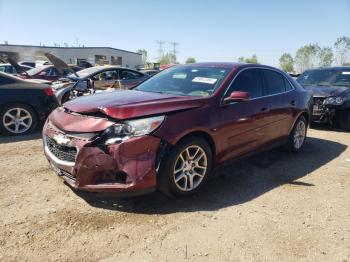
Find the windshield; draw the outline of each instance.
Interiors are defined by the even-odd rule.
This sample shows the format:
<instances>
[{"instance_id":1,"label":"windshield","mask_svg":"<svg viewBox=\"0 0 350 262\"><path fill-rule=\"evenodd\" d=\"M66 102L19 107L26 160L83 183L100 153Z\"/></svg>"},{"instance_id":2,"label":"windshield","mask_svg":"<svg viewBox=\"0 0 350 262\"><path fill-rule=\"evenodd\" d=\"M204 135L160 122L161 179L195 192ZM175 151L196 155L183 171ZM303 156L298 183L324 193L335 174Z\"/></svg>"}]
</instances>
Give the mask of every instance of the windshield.
<instances>
[{"instance_id":1,"label":"windshield","mask_svg":"<svg viewBox=\"0 0 350 262\"><path fill-rule=\"evenodd\" d=\"M156 92L168 94L172 94L186 96L193 96L206 97L211 95L221 83L228 73L230 69L225 68L211 67L182 66L176 66L161 72L137 86L136 90L148 92Z\"/></svg>"},{"instance_id":2,"label":"windshield","mask_svg":"<svg viewBox=\"0 0 350 262\"><path fill-rule=\"evenodd\" d=\"M301 75L299 76L297 80L301 85L306 86L310 85L327 86L331 85L334 86L346 86L350 87L350 69L348 70L321 69L323 70L312 70L306 71Z\"/></svg>"}]
</instances>

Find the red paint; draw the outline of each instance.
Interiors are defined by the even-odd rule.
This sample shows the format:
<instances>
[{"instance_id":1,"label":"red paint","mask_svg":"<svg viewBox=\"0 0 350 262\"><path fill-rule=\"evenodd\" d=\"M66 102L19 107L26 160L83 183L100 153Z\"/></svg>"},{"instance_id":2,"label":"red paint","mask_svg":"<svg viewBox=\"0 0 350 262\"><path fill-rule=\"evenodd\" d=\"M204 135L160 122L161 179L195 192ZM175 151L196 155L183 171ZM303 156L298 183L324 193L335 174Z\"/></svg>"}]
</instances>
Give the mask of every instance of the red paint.
<instances>
[{"instance_id":1,"label":"red paint","mask_svg":"<svg viewBox=\"0 0 350 262\"><path fill-rule=\"evenodd\" d=\"M77 132L101 132L118 121L133 118L146 117L152 115L166 115L164 122L153 134L129 139L121 143L108 146L105 152L100 146L88 146L89 141L71 140L69 145L80 149L74 167L69 167L55 163L48 157L50 162L57 167L75 176L77 181L66 180L70 185L76 188L89 191L135 192L142 190L152 189L156 187L156 179L155 160L157 156L161 139L174 146L185 136L195 133L204 136L212 145L214 150L215 164L220 164L225 161L241 157L278 143L285 142L290 133L294 123L301 113L309 114L310 94L301 88L289 92L246 101L227 104L223 102L224 93L231 82L239 71L252 65L246 64L242 65L231 63L205 63L193 65L231 68L231 71L212 96L204 98L179 96L129 90L109 93L105 93L89 96L83 99L77 99L65 104L66 112L61 108L54 111L49 117L49 121L64 133ZM127 174L127 183L103 183L104 176L122 171ZM44 136L52 137L57 131L50 129L46 125L43 132ZM253 65L259 68L271 68L263 65ZM246 94L238 94L242 97L246 98ZM281 72L284 76L292 81L287 75ZM96 116L97 112L101 117Z\"/></svg>"}]
</instances>

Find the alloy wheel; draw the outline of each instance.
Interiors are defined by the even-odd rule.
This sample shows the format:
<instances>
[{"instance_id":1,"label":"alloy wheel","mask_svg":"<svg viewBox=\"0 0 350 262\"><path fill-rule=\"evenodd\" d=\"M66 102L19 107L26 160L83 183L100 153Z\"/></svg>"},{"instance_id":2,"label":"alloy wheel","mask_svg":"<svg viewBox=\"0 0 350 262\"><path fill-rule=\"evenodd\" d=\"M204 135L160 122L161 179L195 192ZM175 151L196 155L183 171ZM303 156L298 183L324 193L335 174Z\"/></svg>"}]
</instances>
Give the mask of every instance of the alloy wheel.
<instances>
[{"instance_id":1,"label":"alloy wheel","mask_svg":"<svg viewBox=\"0 0 350 262\"><path fill-rule=\"evenodd\" d=\"M175 163L174 168L174 172L173 172L175 184L181 191L192 191L200 185L203 180L207 170L208 166L208 161L207 156L204 150L200 147L196 145L191 145L184 149L179 155Z\"/></svg>"},{"instance_id":2,"label":"alloy wheel","mask_svg":"<svg viewBox=\"0 0 350 262\"><path fill-rule=\"evenodd\" d=\"M33 120L32 116L30 112L23 108L18 107L12 108L11 108L4 113L2 121L3 121L3 125L7 131L12 133L14 134L18 134L23 133L27 131L31 128L33 121Z\"/></svg>"},{"instance_id":3,"label":"alloy wheel","mask_svg":"<svg viewBox=\"0 0 350 262\"><path fill-rule=\"evenodd\" d=\"M300 149L302 146L304 142L306 135L306 126L305 122L300 120L297 124L294 132L293 141L295 149Z\"/></svg>"}]
</instances>

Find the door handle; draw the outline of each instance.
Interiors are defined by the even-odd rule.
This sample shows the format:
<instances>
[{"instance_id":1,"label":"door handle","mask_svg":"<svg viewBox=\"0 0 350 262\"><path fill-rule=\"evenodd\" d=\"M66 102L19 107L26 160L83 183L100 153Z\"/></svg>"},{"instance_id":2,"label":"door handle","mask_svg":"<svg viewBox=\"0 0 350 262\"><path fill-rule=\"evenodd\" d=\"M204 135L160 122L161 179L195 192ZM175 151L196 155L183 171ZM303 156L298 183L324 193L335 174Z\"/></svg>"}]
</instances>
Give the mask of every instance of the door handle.
<instances>
[{"instance_id":1,"label":"door handle","mask_svg":"<svg viewBox=\"0 0 350 262\"><path fill-rule=\"evenodd\" d=\"M260 110L263 112L267 111L267 107L264 107Z\"/></svg>"},{"instance_id":2,"label":"door handle","mask_svg":"<svg viewBox=\"0 0 350 262\"><path fill-rule=\"evenodd\" d=\"M295 100L292 100L290 103L290 105L295 106L296 104Z\"/></svg>"}]
</instances>

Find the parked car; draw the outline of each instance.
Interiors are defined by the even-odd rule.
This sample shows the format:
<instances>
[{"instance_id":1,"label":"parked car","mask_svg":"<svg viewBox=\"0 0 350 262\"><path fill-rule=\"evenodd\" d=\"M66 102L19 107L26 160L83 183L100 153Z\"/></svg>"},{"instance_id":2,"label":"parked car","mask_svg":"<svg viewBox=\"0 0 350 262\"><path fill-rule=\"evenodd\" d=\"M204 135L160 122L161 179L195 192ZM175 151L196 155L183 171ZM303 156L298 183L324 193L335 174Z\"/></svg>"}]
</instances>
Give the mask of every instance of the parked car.
<instances>
[{"instance_id":1,"label":"parked car","mask_svg":"<svg viewBox=\"0 0 350 262\"><path fill-rule=\"evenodd\" d=\"M56 91L56 95L61 105L62 104L69 100L70 100L79 96L87 95L102 91L120 89L129 89L134 87L149 77L149 76L140 72L126 68L124 68L117 66L95 66L80 71L75 74L68 75L66 80L56 82L52 86Z\"/></svg>"},{"instance_id":2,"label":"parked car","mask_svg":"<svg viewBox=\"0 0 350 262\"><path fill-rule=\"evenodd\" d=\"M148 70L142 70L138 71L144 74L148 74L146 75L152 76L160 72L160 70L150 69L146 69Z\"/></svg>"},{"instance_id":3,"label":"parked car","mask_svg":"<svg viewBox=\"0 0 350 262\"><path fill-rule=\"evenodd\" d=\"M53 90L49 85L39 84L28 80L24 80L8 74L0 72L0 132L4 134L15 135L31 133L36 127L38 123L43 122L52 110L58 106L58 103Z\"/></svg>"},{"instance_id":4,"label":"parked car","mask_svg":"<svg viewBox=\"0 0 350 262\"><path fill-rule=\"evenodd\" d=\"M330 68L324 68L308 70L301 74L297 80L299 83L312 92L314 103L312 117L312 121L331 124L337 124L344 130L350 131L350 67L332 67Z\"/></svg>"},{"instance_id":5,"label":"parked car","mask_svg":"<svg viewBox=\"0 0 350 262\"><path fill-rule=\"evenodd\" d=\"M21 61L19 62L18 63L18 64L24 66L22 65L28 66L32 68L35 68L36 66L36 62L26 61Z\"/></svg>"},{"instance_id":6,"label":"parked car","mask_svg":"<svg viewBox=\"0 0 350 262\"><path fill-rule=\"evenodd\" d=\"M32 78L37 79L42 79L50 81L56 81L60 78L68 76L67 75L72 73L72 71L68 70L63 71L63 73L59 73L61 72L53 65L46 65L38 67L37 67L27 71L26 73L22 73L20 76L21 78L28 79ZM76 72L83 69L79 67L74 65L70 65L70 68Z\"/></svg>"},{"instance_id":7,"label":"parked car","mask_svg":"<svg viewBox=\"0 0 350 262\"><path fill-rule=\"evenodd\" d=\"M17 72L15 68L15 66L14 68L11 64L5 63L7 64L0 64L0 72L2 72L10 74L17 74ZM33 68L28 66L22 65L20 65L20 66L23 71L27 71Z\"/></svg>"},{"instance_id":8,"label":"parked car","mask_svg":"<svg viewBox=\"0 0 350 262\"><path fill-rule=\"evenodd\" d=\"M284 72L268 66L248 64L222 63L202 63L177 66L161 72L145 81L132 90L122 90L97 94L80 98L67 102L50 115L43 129L44 148L46 156L53 170L75 189L97 192L115 192L121 195L140 194L158 189L167 194L177 196L190 196L206 183L213 168L227 161L239 158L273 146L285 145L292 152L299 152L304 145L312 102L311 95Z\"/></svg>"}]
</instances>

